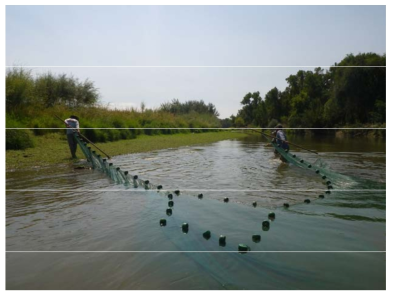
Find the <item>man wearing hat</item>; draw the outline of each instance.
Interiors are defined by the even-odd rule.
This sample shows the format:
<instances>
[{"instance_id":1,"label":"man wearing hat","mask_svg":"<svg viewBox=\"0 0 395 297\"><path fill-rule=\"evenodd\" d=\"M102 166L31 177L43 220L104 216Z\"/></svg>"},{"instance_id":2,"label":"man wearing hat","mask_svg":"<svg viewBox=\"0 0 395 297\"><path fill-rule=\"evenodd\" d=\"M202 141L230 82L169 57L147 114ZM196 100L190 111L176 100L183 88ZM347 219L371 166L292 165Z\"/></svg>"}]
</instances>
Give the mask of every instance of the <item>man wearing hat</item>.
<instances>
[{"instance_id":1,"label":"man wearing hat","mask_svg":"<svg viewBox=\"0 0 395 297\"><path fill-rule=\"evenodd\" d=\"M276 139L277 145L285 150L289 150L289 147L287 139L285 133L282 129L283 129L283 126L280 124L279 123L276 127L275 135Z\"/></svg>"},{"instance_id":2,"label":"man wearing hat","mask_svg":"<svg viewBox=\"0 0 395 297\"><path fill-rule=\"evenodd\" d=\"M66 118L65 122L67 129L67 138L72 158L77 158L76 154L77 146L77 142L75 138L74 133L78 133L80 132L79 127L79 118L76 116L72 115L67 119Z\"/></svg>"}]
</instances>

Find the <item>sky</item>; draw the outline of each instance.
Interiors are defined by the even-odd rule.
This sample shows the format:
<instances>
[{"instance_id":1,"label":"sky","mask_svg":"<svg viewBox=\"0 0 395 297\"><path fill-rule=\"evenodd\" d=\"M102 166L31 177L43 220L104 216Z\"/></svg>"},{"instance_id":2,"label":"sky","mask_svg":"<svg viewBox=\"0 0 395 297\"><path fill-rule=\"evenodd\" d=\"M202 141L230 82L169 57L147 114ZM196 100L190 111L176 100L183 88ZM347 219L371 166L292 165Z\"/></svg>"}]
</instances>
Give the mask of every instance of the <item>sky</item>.
<instances>
[{"instance_id":1,"label":"sky","mask_svg":"<svg viewBox=\"0 0 395 297\"><path fill-rule=\"evenodd\" d=\"M35 74L47 71L70 74L82 80L89 79L95 82L101 94L101 102L116 107L138 107L143 101L147 107L154 108L174 98L181 100L202 100L213 103L219 111L221 119L236 113L241 107L240 102L247 92L261 91L262 96L272 88L285 89L287 76L295 73L304 66L328 66L340 61L349 53L374 52L383 55L386 51L386 6L6 6L6 65L31 66L302 66L297 68L132 68L119 68L113 67L99 68L79 67L31 68Z\"/></svg>"}]
</instances>

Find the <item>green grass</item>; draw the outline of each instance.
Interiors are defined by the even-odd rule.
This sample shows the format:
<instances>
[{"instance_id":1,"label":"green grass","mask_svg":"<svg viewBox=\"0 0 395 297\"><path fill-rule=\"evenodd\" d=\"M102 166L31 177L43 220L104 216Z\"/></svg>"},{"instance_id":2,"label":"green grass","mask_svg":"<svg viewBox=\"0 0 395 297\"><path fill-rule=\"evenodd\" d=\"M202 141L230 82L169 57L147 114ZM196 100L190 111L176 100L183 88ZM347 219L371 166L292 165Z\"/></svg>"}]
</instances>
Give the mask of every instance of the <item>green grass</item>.
<instances>
[{"instance_id":1,"label":"green grass","mask_svg":"<svg viewBox=\"0 0 395 297\"><path fill-rule=\"evenodd\" d=\"M97 143L98 147L111 156L134 153L138 153L177 147L210 143L222 140L229 139L244 138L246 134L228 131L220 132L194 133L183 134L163 135L148 136L142 134L135 139L122 140L108 143ZM66 136L58 133L54 133L41 136L35 136L36 147L23 150L6 150L6 170L13 170L40 167L56 164L72 164L75 160L70 159L70 153L66 139ZM84 157L80 149L77 149L77 157L82 160Z\"/></svg>"}]
</instances>

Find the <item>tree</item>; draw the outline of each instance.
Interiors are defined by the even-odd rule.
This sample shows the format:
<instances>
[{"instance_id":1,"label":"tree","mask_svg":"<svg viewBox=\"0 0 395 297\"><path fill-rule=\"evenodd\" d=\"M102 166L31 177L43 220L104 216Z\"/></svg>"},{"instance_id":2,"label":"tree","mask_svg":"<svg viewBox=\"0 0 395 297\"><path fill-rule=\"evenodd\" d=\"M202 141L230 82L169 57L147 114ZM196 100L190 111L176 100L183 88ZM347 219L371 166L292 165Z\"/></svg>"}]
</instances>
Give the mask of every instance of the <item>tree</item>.
<instances>
[{"instance_id":1,"label":"tree","mask_svg":"<svg viewBox=\"0 0 395 297\"><path fill-rule=\"evenodd\" d=\"M266 113L265 106L263 102L259 92L252 93L247 93L243 98L241 102L243 106L239 112L237 116L242 118L245 124L249 125L250 124L260 125L266 121Z\"/></svg>"},{"instance_id":2,"label":"tree","mask_svg":"<svg viewBox=\"0 0 395 297\"><path fill-rule=\"evenodd\" d=\"M276 87L272 89L265 95L265 104L267 113L267 117L270 119L278 119L280 116L281 112L280 93L279 91Z\"/></svg>"},{"instance_id":3,"label":"tree","mask_svg":"<svg viewBox=\"0 0 395 297\"><path fill-rule=\"evenodd\" d=\"M235 126L240 128L241 127L245 127L245 123L242 117L236 117L235 122Z\"/></svg>"},{"instance_id":4,"label":"tree","mask_svg":"<svg viewBox=\"0 0 395 297\"><path fill-rule=\"evenodd\" d=\"M352 67L342 68L333 68L330 69L333 81L333 86L330 97L331 103L326 106L326 117L333 123L335 117L340 124L365 123L369 121L371 113L376 107L376 100L382 100L386 97L385 93L386 83L386 68L370 68L366 67L356 68ZM350 54L337 65L342 66L385 66L385 55L381 56L373 53L355 55ZM336 112L341 114L335 114Z\"/></svg>"},{"instance_id":5,"label":"tree","mask_svg":"<svg viewBox=\"0 0 395 297\"><path fill-rule=\"evenodd\" d=\"M31 74L31 71L23 68L13 68L6 71L6 107L7 111L13 111L24 105L30 104L34 99L34 80Z\"/></svg>"},{"instance_id":6,"label":"tree","mask_svg":"<svg viewBox=\"0 0 395 297\"><path fill-rule=\"evenodd\" d=\"M208 114L212 115L216 117L219 117L219 113L216 108L214 104L210 103L206 104L203 100L198 101L196 100L187 101L183 103L181 103L178 99L174 99L170 102L164 103L160 105L160 110L168 112L175 114L187 114L193 112L195 112L199 114Z\"/></svg>"},{"instance_id":7,"label":"tree","mask_svg":"<svg viewBox=\"0 0 395 297\"><path fill-rule=\"evenodd\" d=\"M293 127L326 127L341 126L349 124L385 123L386 81L386 67L331 67L328 71L319 67L311 71L300 70L286 78L287 85L283 92L275 88L268 91L262 101L259 92L245 94L241 102L242 106L237 115L242 118L247 125L255 125L263 127L269 123L271 125L279 120ZM346 56L337 66L386 66L386 56L372 53L363 53L355 56L351 54Z\"/></svg>"}]
</instances>

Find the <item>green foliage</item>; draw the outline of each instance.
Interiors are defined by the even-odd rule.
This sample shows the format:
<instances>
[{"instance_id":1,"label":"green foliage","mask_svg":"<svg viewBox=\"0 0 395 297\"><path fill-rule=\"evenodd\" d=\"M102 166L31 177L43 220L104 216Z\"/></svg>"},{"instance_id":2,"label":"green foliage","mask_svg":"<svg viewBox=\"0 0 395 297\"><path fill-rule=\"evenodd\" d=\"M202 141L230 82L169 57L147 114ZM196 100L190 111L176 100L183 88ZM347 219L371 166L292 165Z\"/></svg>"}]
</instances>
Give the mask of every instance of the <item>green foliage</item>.
<instances>
[{"instance_id":1,"label":"green foliage","mask_svg":"<svg viewBox=\"0 0 395 297\"><path fill-rule=\"evenodd\" d=\"M34 143L33 139L32 134L30 131L26 130L7 129L6 132L6 150L25 150L25 149L34 147Z\"/></svg>"},{"instance_id":2,"label":"green foliage","mask_svg":"<svg viewBox=\"0 0 395 297\"><path fill-rule=\"evenodd\" d=\"M386 85L386 68L371 68L364 67L360 68L331 68L331 78L336 83L331 92L332 103L326 109L326 118L334 117L338 118L338 123L343 124L350 124L358 122L365 123L371 120L372 112L377 112L377 108L376 101L385 101L386 95L385 91ZM371 53L356 55L349 55L338 64L338 66L385 66L385 56L381 56ZM385 122L385 112L381 116L381 120Z\"/></svg>"},{"instance_id":3,"label":"green foliage","mask_svg":"<svg viewBox=\"0 0 395 297\"><path fill-rule=\"evenodd\" d=\"M280 93L278 89L276 88L272 88L265 96L265 104L267 115L268 118L273 119L279 118L281 112L281 108L280 97L279 98Z\"/></svg>"},{"instance_id":4,"label":"green foliage","mask_svg":"<svg viewBox=\"0 0 395 297\"><path fill-rule=\"evenodd\" d=\"M245 122L242 117L237 117L235 120L235 126L238 127L243 127L245 126Z\"/></svg>"},{"instance_id":5,"label":"green foliage","mask_svg":"<svg viewBox=\"0 0 395 297\"><path fill-rule=\"evenodd\" d=\"M370 113L370 122L375 123L384 123L385 121L386 105L385 101L379 100L378 99L375 103L375 107L373 111L371 112Z\"/></svg>"},{"instance_id":6,"label":"green foliage","mask_svg":"<svg viewBox=\"0 0 395 297\"><path fill-rule=\"evenodd\" d=\"M17 111L22 105L24 109L45 108L52 107L59 104L67 106L71 108L76 108L82 106L92 106L99 101L99 94L97 88L95 88L94 83L88 80L81 82L76 78L65 74L55 75L50 72L38 75L36 78L33 78L31 71L24 68L13 68L6 71L6 108L8 112Z\"/></svg>"},{"instance_id":7,"label":"green foliage","mask_svg":"<svg viewBox=\"0 0 395 297\"><path fill-rule=\"evenodd\" d=\"M7 127L12 128L21 127L34 128L33 133L37 136L41 136L56 132L65 133L64 124L55 117L67 118L72 114L79 116L81 130L92 142L108 142L126 139L133 139L142 134L151 135L197 132L207 132L199 128L216 128L222 124L218 118L219 115L214 105L210 103L206 104L202 101L189 101L182 103L175 99L170 103L163 104L159 110L147 109L143 102L140 111L134 109L122 110L111 109L97 105L99 94L92 81L86 80L82 82L72 76L63 75L55 75L50 72L33 77L30 71L23 68L14 68L7 71L6 76L6 85ZM82 129L84 128L120 128L118 129ZM60 128L59 130L41 129L36 128ZM140 129L142 128L166 128L164 129ZM27 135L17 134L22 136L18 140L23 139ZM12 138L17 140L16 135L11 133ZM19 147L19 145L8 147Z\"/></svg>"},{"instance_id":8,"label":"green foliage","mask_svg":"<svg viewBox=\"0 0 395 297\"><path fill-rule=\"evenodd\" d=\"M160 110L168 112L174 114L187 114L193 112L195 112L201 114L208 114L216 117L220 116L215 106L211 103L206 104L203 100L198 101L196 100L187 101L183 103L181 103L178 99L174 99L170 102L169 102L161 104Z\"/></svg>"},{"instance_id":9,"label":"green foliage","mask_svg":"<svg viewBox=\"0 0 395 297\"><path fill-rule=\"evenodd\" d=\"M6 129L6 150L25 150L25 149L34 147L35 145L33 138L32 132L28 130L12 129ZM17 128L22 127L22 124L15 119L7 116L6 121L6 127L9 128Z\"/></svg>"},{"instance_id":10,"label":"green foliage","mask_svg":"<svg viewBox=\"0 0 395 297\"><path fill-rule=\"evenodd\" d=\"M7 111L13 111L24 105L29 104L34 100L34 80L31 74L31 70L26 70L23 68L15 68L6 71L6 105Z\"/></svg>"},{"instance_id":11,"label":"green foliage","mask_svg":"<svg viewBox=\"0 0 395 297\"><path fill-rule=\"evenodd\" d=\"M280 91L276 88L271 89L265 96L264 100L260 99L259 92L246 94L241 102L243 106L236 116L243 119L245 125L272 126L279 118L282 123L292 127L334 127L347 126L355 124L379 123L385 123L386 79L386 68L372 67L332 67L326 71L320 68L309 71L300 70L294 75L290 75L286 80L288 84L284 91ZM346 56L337 66L386 66L386 57L371 53L363 53L355 56L351 54ZM238 119L238 124L242 123Z\"/></svg>"},{"instance_id":12,"label":"green foliage","mask_svg":"<svg viewBox=\"0 0 395 297\"><path fill-rule=\"evenodd\" d=\"M275 119L273 119L269 122L268 127L269 128L273 128L277 126L279 122Z\"/></svg>"},{"instance_id":13,"label":"green foliage","mask_svg":"<svg viewBox=\"0 0 395 297\"><path fill-rule=\"evenodd\" d=\"M54 116L57 115L65 120L72 114L78 115L80 119L81 132L93 142L107 142L125 139L133 139L141 134L152 135L197 132L207 132L207 130L191 129L178 129L181 128L219 128L221 124L218 118L210 114L200 114L196 112L192 112L185 114L175 115L164 111L147 109L143 112L133 110L111 110L107 108L97 106L73 108L63 105L58 105L54 107L41 108L22 108L15 112L6 114L6 127L12 128L17 127L40 128L60 128L58 129L32 129L35 135L40 136L55 132L65 133L64 129L60 129L65 127L63 123ZM120 128L118 129L85 129L83 128ZM166 128L164 129L140 129L142 128Z\"/></svg>"},{"instance_id":14,"label":"green foliage","mask_svg":"<svg viewBox=\"0 0 395 297\"><path fill-rule=\"evenodd\" d=\"M239 118L243 120L244 124L251 124L260 126L264 126L267 122L267 110L265 104L260 95L260 92L250 93L246 94L241 102L243 106L241 110L239 111L236 119L239 126L242 123Z\"/></svg>"},{"instance_id":15,"label":"green foliage","mask_svg":"<svg viewBox=\"0 0 395 297\"><path fill-rule=\"evenodd\" d=\"M231 118L226 118L221 120L220 119L221 125L221 127L224 128L229 128L233 126L233 122Z\"/></svg>"}]
</instances>

